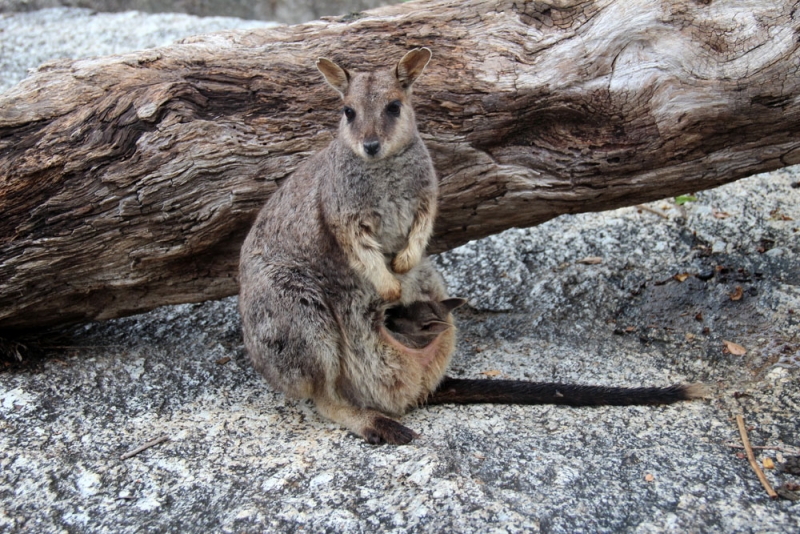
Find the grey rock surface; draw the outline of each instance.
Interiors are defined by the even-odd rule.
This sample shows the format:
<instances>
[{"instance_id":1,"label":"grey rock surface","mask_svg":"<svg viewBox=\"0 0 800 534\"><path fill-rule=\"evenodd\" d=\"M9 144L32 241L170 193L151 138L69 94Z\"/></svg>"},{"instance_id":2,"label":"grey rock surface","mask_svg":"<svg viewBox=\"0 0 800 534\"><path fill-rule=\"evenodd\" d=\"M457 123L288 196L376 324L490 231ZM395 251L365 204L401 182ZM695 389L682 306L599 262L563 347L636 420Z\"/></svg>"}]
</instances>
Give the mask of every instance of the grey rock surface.
<instances>
[{"instance_id":1,"label":"grey rock surface","mask_svg":"<svg viewBox=\"0 0 800 534\"><path fill-rule=\"evenodd\" d=\"M389 0L274 0L264 1L242 0L0 0L0 12L23 12L55 7L86 8L106 12L121 12L133 10L151 13L165 13L169 12L184 13L202 17L217 16L237 17L245 19L278 21L283 23L292 24L313 20L325 16L346 14L398 2Z\"/></svg>"},{"instance_id":2,"label":"grey rock surface","mask_svg":"<svg viewBox=\"0 0 800 534\"><path fill-rule=\"evenodd\" d=\"M0 531L63 532L297 532L770 532L800 532L799 501L769 499L748 464L729 443L740 443L733 416L744 413L753 445L784 447L755 451L760 461L769 456L777 468L765 472L773 486L800 482L792 467L800 442L798 367L800 363L800 180L796 169L786 169L697 194L697 201L678 206L670 200L603 213L561 217L532 229L511 230L436 257L452 293L469 298L469 307L459 310L460 342L451 374L468 377L495 375L524 379L635 386L701 381L710 386L710 399L666 407L443 406L414 410L402 420L422 436L406 447L371 446L317 415L313 407L272 392L250 366L243 351L236 299L163 308L140 316L78 327L57 338L43 339L45 358L0 372ZM170 439L123 461L119 456L160 435ZM80 28L92 15L71 12L71 27ZM743 356L724 350L726 340L744 347ZM119 14L119 34L132 24ZM77 44L70 54L93 54Z\"/></svg>"},{"instance_id":3,"label":"grey rock surface","mask_svg":"<svg viewBox=\"0 0 800 534\"><path fill-rule=\"evenodd\" d=\"M275 25L275 22L251 21L230 17L210 17L204 18L185 14L169 13L156 15L133 11L121 13L101 13L88 9L55 7L31 12L0 14L0 93L15 85L25 77L29 70L49 61L67 58L75 59L117 54L142 49L164 46L187 36L232 29L245 29Z\"/></svg>"}]
</instances>

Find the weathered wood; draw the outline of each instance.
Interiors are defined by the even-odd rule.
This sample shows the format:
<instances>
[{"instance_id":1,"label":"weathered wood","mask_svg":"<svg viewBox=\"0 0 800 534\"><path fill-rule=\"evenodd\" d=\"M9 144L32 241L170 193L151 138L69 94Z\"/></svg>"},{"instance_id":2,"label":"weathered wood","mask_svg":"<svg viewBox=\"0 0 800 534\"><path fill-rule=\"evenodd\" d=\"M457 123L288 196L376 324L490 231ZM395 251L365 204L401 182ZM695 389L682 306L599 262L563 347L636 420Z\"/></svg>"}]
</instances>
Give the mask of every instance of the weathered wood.
<instances>
[{"instance_id":1,"label":"weathered wood","mask_svg":"<svg viewBox=\"0 0 800 534\"><path fill-rule=\"evenodd\" d=\"M800 162L799 2L664 0L445 1L408 3L353 16L296 26L202 36L165 48L112 57L50 64L0 98L0 330L17 330L129 314L165 304L197 301L235 294L239 245L258 208L301 160L331 140L340 104L313 67L322 54L356 69L390 64L412 46L430 46L435 56L415 90L420 129L432 153L441 181L440 216L432 249L437 252L515 226L532 226L561 214L610 209L711 187L752 174Z\"/></svg>"}]
</instances>

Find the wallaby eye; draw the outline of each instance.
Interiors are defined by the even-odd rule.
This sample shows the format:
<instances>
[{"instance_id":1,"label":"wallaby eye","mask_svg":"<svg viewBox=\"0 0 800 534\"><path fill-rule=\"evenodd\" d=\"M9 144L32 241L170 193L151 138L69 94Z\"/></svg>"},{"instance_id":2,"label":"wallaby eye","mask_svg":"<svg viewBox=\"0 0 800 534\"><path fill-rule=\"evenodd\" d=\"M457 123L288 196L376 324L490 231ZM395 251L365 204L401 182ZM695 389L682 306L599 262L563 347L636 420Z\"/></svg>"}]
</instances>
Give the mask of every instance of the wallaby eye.
<instances>
[{"instance_id":1,"label":"wallaby eye","mask_svg":"<svg viewBox=\"0 0 800 534\"><path fill-rule=\"evenodd\" d=\"M399 117L401 108L401 101L396 100L389 103L386 108L387 113L395 117Z\"/></svg>"},{"instance_id":2,"label":"wallaby eye","mask_svg":"<svg viewBox=\"0 0 800 534\"><path fill-rule=\"evenodd\" d=\"M356 112L352 108L345 106L344 109L344 114L348 122L353 122L356 116Z\"/></svg>"}]
</instances>

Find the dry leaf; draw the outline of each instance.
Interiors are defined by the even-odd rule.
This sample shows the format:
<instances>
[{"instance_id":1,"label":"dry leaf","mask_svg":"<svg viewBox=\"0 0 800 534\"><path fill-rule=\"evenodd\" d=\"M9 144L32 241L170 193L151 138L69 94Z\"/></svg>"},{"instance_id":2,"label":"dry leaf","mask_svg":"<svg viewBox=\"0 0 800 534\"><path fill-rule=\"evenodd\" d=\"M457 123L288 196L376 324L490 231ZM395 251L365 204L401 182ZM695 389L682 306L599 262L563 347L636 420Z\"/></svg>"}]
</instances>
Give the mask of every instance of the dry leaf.
<instances>
[{"instance_id":1,"label":"dry leaf","mask_svg":"<svg viewBox=\"0 0 800 534\"><path fill-rule=\"evenodd\" d=\"M763 464L764 469L774 469L775 467L773 460L769 457L765 457L762 461L762 466Z\"/></svg>"},{"instance_id":2,"label":"dry leaf","mask_svg":"<svg viewBox=\"0 0 800 534\"><path fill-rule=\"evenodd\" d=\"M687 273L681 273L673 276L674 279L680 282L684 282L690 275Z\"/></svg>"},{"instance_id":3,"label":"dry leaf","mask_svg":"<svg viewBox=\"0 0 800 534\"><path fill-rule=\"evenodd\" d=\"M702 312L698 312L695 316L695 320L699 321L703 321L703 316Z\"/></svg>"},{"instance_id":4,"label":"dry leaf","mask_svg":"<svg viewBox=\"0 0 800 534\"><path fill-rule=\"evenodd\" d=\"M731 216L730 215L730 214L726 212L722 211L717 211L716 209L712 209L713 216L716 218L721 219L725 219Z\"/></svg>"},{"instance_id":5,"label":"dry leaf","mask_svg":"<svg viewBox=\"0 0 800 534\"><path fill-rule=\"evenodd\" d=\"M502 371L498 370L487 370L480 373L488 377L495 377L500 375Z\"/></svg>"},{"instance_id":6,"label":"dry leaf","mask_svg":"<svg viewBox=\"0 0 800 534\"><path fill-rule=\"evenodd\" d=\"M654 481L655 477L651 474L649 473L645 475L645 479L647 482L651 482Z\"/></svg>"},{"instance_id":7,"label":"dry leaf","mask_svg":"<svg viewBox=\"0 0 800 534\"><path fill-rule=\"evenodd\" d=\"M725 340L723 340L725 347L730 354L737 356L742 356L746 354L746 349L742 346L736 343Z\"/></svg>"},{"instance_id":8,"label":"dry leaf","mask_svg":"<svg viewBox=\"0 0 800 534\"><path fill-rule=\"evenodd\" d=\"M231 361L231 357L224 357L215 361L216 364L220 365L224 365Z\"/></svg>"},{"instance_id":9,"label":"dry leaf","mask_svg":"<svg viewBox=\"0 0 800 534\"><path fill-rule=\"evenodd\" d=\"M779 207L770 212L770 219L774 220L783 221L793 221L794 219L787 215L782 212Z\"/></svg>"},{"instance_id":10,"label":"dry leaf","mask_svg":"<svg viewBox=\"0 0 800 534\"><path fill-rule=\"evenodd\" d=\"M730 294L730 299L733 301L737 301L741 299L743 295L743 290L741 286L736 286L734 293Z\"/></svg>"},{"instance_id":11,"label":"dry leaf","mask_svg":"<svg viewBox=\"0 0 800 534\"><path fill-rule=\"evenodd\" d=\"M692 333L686 333L685 335L685 339L688 341L690 341L694 340L696 336Z\"/></svg>"},{"instance_id":12,"label":"dry leaf","mask_svg":"<svg viewBox=\"0 0 800 534\"><path fill-rule=\"evenodd\" d=\"M576 263L588 265L592 265L599 264L603 261L601 257L585 257L585 258L578 260Z\"/></svg>"},{"instance_id":13,"label":"dry leaf","mask_svg":"<svg viewBox=\"0 0 800 534\"><path fill-rule=\"evenodd\" d=\"M634 332L636 329L636 327L634 326L629 326L624 330L627 332Z\"/></svg>"}]
</instances>

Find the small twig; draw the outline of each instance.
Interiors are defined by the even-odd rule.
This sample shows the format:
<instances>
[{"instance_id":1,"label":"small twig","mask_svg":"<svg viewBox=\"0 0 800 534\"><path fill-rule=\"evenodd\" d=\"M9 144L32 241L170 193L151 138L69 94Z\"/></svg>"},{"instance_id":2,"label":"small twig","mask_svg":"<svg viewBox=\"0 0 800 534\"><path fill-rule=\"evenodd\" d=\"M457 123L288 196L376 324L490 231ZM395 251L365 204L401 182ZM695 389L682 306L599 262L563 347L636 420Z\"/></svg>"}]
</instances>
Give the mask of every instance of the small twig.
<instances>
[{"instance_id":1,"label":"small twig","mask_svg":"<svg viewBox=\"0 0 800 534\"><path fill-rule=\"evenodd\" d=\"M750 445L753 450L773 450L787 453L787 454L800 456L800 448L797 448L789 446L754 446ZM726 446L733 448L745 448L744 446L739 444L733 443L726 443Z\"/></svg>"},{"instance_id":2,"label":"small twig","mask_svg":"<svg viewBox=\"0 0 800 534\"><path fill-rule=\"evenodd\" d=\"M660 211L645 205L636 205L635 207L638 209L654 214L667 220L669 220L669 216L664 213Z\"/></svg>"},{"instance_id":3,"label":"small twig","mask_svg":"<svg viewBox=\"0 0 800 534\"><path fill-rule=\"evenodd\" d=\"M742 415L738 414L736 418L737 423L746 454L751 465L771 499L776 499L779 497L767 480L762 470L756 461L754 453L749 441L746 428L744 424L744 420Z\"/></svg>"},{"instance_id":4,"label":"small twig","mask_svg":"<svg viewBox=\"0 0 800 534\"><path fill-rule=\"evenodd\" d=\"M169 440L169 436L162 436L144 444L137 448L120 456L120 460L124 460L132 457L142 452L143 451L156 445Z\"/></svg>"}]
</instances>

